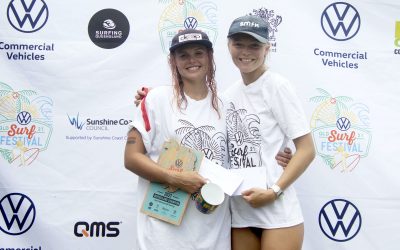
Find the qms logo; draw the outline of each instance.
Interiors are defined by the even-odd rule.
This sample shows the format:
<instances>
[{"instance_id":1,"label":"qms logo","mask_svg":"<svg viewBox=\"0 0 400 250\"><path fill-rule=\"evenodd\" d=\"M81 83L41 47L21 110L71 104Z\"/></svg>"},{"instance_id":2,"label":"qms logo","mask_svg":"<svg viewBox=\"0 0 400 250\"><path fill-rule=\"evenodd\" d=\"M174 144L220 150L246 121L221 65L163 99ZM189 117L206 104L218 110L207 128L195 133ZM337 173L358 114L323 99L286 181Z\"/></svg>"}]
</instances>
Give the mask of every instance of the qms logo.
<instances>
[{"instance_id":1,"label":"qms logo","mask_svg":"<svg viewBox=\"0 0 400 250\"><path fill-rule=\"evenodd\" d=\"M118 228L118 226L122 223L120 222L110 222L106 223L102 222L94 222L90 223L82 221L78 221L74 226L74 232L75 236L80 237L115 237L119 236L120 232Z\"/></svg>"},{"instance_id":2,"label":"qms logo","mask_svg":"<svg viewBox=\"0 0 400 250\"><path fill-rule=\"evenodd\" d=\"M36 214L35 206L32 200L27 196L23 194L19 193L11 193L3 197L0 201L0 230L7 234L12 235L20 235L28 231L32 226L34 222Z\"/></svg>"}]
</instances>

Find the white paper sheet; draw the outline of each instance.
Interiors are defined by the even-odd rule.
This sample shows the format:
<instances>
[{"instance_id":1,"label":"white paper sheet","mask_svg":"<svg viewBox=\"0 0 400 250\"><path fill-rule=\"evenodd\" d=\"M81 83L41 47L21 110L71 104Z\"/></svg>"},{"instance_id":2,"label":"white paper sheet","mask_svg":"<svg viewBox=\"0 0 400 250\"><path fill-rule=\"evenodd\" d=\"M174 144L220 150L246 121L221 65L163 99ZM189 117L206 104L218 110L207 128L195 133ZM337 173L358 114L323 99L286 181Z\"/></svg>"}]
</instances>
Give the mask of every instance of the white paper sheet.
<instances>
[{"instance_id":1,"label":"white paper sheet","mask_svg":"<svg viewBox=\"0 0 400 250\"><path fill-rule=\"evenodd\" d=\"M235 173L228 170L204 157L199 170L199 174L210 181L220 186L225 193L230 196L234 193L237 188L239 187L243 180L243 178Z\"/></svg>"},{"instance_id":2,"label":"white paper sheet","mask_svg":"<svg viewBox=\"0 0 400 250\"><path fill-rule=\"evenodd\" d=\"M244 179L243 180L241 184L235 191L232 196L241 195L241 191L247 190L254 187L264 188L265 190L266 186L266 173L265 168L259 167L255 167L253 168L234 169L228 170L231 172L236 175L240 176Z\"/></svg>"}]
</instances>

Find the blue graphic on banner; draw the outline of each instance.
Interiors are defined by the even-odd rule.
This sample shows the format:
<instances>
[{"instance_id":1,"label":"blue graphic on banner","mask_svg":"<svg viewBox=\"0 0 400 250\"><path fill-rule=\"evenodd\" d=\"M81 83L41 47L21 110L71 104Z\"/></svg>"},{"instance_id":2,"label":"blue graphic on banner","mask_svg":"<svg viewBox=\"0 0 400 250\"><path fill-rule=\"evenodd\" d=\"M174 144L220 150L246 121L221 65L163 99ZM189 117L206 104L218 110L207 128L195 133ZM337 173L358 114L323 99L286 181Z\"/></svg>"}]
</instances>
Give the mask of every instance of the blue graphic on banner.
<instances>
[{"instance_id":1,"label":"blue graphic on banner","mask_svg":"<svg viewBox=\"0 0 400 250\"><path fill-rule=\"evenodd\" d=\"M323 12L321 18L321 25L326 35L332 39L338 41L345 41L350 39L354 37L358 32L360 28L361 24L361 20L360 15L356 9L351 5L347 3L343 2L337 2L329 5Z\"/></svg>"},{"instance_id":2,"label":"blue graphic on banner","mask_svg":"<svg viewBox=\"0 0 400 250\"><path fill-rule=\"evenodd\" d=\"M342 199L336 199L330 201L323 206L319 214L319 224L322 231L330 240L341 242L348 241L354 238L360 231L362 222L361 215L357 207L352 203L346 200Z\"/></svg>"},{"instance_id":3,"label":"blue graphic on banner","mask_svg":"<svg viewBox=\"0 0 400 250\"><path fill-rule=\"evenodd\" d=\"M336 123L337 128L342 131L346 131L351 127L351 123L350 120L345 117L342 117L338 119Z\"/></svg>"},{"instance_id":4,"label":"blue graphic on banner","mask_svg":"<svg viewBox=\"0 0 400 250\"><path fill-rule=\"evenodd\" d=\"M7 234L12 235L20 235L28 231L32 226L34 222L36 215L36 211L35 206L32 200L27 196L23 194L19 193L12 193L3 197L0 201L0 230Z\"/></svg>"},{"instance_id":5,"label":"blue graphic on banner","mask_svg":"<svg viewBox=\"0 0 400 250\"><path fill-rule=\"evenodd\" d=\"M198 24L198 22L196 18L194 17L189 17L185 19L184 23L184 27L187 29L196 29Z\"/></svg>"},{"instance_id":6,"label":"blue graphic on banner","mask_svg":"<svg viewBox=\"0 0 400 250\"><path fill-rule=\"evenodd\" d=\"M7 14L8 20L12 27L21 32L27 33L31 33L40 30L46 24L49 15L49 11L46 3L42 0L34 0L30 1L22 0L12 0L9 4L7 10Z\"/></svg>"}]
</instances>

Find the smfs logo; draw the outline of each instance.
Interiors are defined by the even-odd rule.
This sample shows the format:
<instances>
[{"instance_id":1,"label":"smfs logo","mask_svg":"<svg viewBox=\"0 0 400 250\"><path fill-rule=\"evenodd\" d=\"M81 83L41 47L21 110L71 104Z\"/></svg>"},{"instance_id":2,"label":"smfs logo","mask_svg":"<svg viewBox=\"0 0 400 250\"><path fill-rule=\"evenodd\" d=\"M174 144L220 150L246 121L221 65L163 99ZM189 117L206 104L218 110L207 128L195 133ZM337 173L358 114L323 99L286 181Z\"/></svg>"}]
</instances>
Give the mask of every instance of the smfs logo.
<instances>
[{"instance_id":1,"label":"smfs logo","mask_svg":"<svg viewBox=\"0 0 400 250\"><path fill-rule=\"evenodd\" d=\"M276 39L275 34L278 30L277 28L282 22L282 16L278 15L275 16L274 10L269 10L263 7L262 8L253 10L253 13L250 13L250 15L254 15L258 16L262 18L266 21L268 22L268 28L269 36L268 40L271 42L275 41Z\"/></svg>"},{"instance_id":2,"label":"smfs logo","mask_svg":"<svg viewBox=\"0 0 400 250\"><path fill-rule=\"evenodd\" d=\"M352 100L352 98L345 96L334 97L326 91L322 89L316 89L322 94L311 98L309 100L318 104L311 118L311 128L318 155L320 155L326 164L334 170L337 166L343 172L350 172L357 166L361 158L366 157L368 154L371 141L371 135L369 129L369 110L366 105L359 103L349 104Z\"/></svg>"},{"instance_id":3,"label":"smfs logo","mask_svg":"<svg viewBox=\"0 0 400 250\"><path fill-rule=\"evenodd\" d=\"M350 240L356 236L360 230L362 221L360 212L354 204L346 200L342 199L335 199L325 204L321 210L319 216L319 224L321 229L326 236L330 239L336 241L342 242Z\"/></svg>"},{"instance_id":4,"label":"smfs logo","mask_svg":"<svg viewBox=\"0 0 400 250\"><path fill-rule=\"evenodd\" d=\"M27 33L31 33L41 29L46 23L48 19L49 12L46 3L42 0L12 0L9 4L7 10L7 15L9 23L17 30L21 32Z\"/></svg>"},{"instance_id":5,"label":"smfs logo","mask_svg":"<svg viewBox=\"0 0 400 250\"><path fill-rule=\"evenodd\" d=\"M352 38L357 34L359 30L361 25L361 21L360 16L357 10L351 5L347 3L343 2L337 2L328 6L323 12L321 18L321 25L326 35L333 39L337 41L343 41L348 40Z\"/></svg>"},{"instance_id":6,"label":"smfs logo","mask_svg":"<svg viewBox=\"0 0 400 250\"><path fill-rule=\"evenodd\" d=\"M0 201L0 209L1 215L3 220L0 219L0 230L7 234L12 235L18 235L22 234L26 232L30 229L34 222L36 214L35 206L31 199L27 196L23 194L17 193L12 193L3 197Z\"/></svg>"}]
</instances>

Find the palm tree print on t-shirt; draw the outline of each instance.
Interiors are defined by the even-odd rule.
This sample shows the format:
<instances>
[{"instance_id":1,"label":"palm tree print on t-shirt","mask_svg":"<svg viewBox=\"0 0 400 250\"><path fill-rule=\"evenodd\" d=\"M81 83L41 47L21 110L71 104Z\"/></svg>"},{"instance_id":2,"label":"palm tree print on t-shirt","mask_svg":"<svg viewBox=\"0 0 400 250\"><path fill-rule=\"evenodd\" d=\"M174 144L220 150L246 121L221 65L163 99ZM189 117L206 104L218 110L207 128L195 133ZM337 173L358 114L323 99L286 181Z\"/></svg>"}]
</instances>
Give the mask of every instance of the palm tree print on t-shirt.
<instances>
[{"instance_id":1,"label":"palm tree print on t-shirt","mask_svg":"<svg viewBox=\"0 0 400 250\"><path fill-rule=\"evenodd\" d=\"M261 136L259 127L260 125L260 120L258 116L254 114L247 114L247 109L236 109L233 103L230 101L230 107L227 111L226 121L227 125L228 141L230 168L236 169L254 167L261 167Z\"/></svg>"},{"instance_id":2,"label":"palm tree print on t-shirt","mask_svg":"<svg viewBox=\"0 0 400 250\"><path fill-rule=\"evenodd\" d=\"M184 135L180 143L185 146L189 147L196 150L202 151L207 158L215 163L223 166L224 160L227 154L226 137L223 133L219 132L212 132L216 129L212 126L206 125L196 127L190 122L185 120L179 119L179 122L185 126L179 128L174 131L180 135Z\"/></svg>"}]
</instances>

